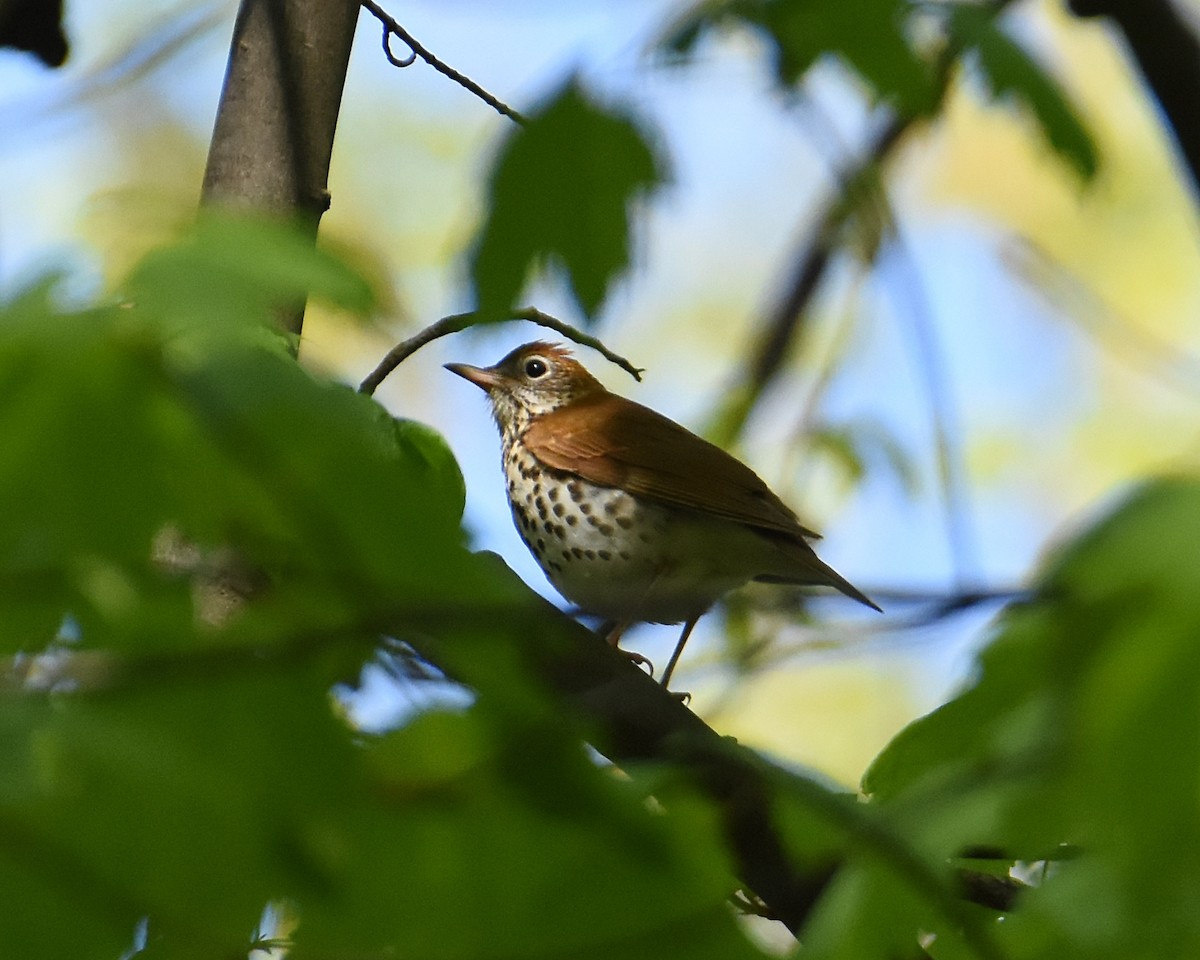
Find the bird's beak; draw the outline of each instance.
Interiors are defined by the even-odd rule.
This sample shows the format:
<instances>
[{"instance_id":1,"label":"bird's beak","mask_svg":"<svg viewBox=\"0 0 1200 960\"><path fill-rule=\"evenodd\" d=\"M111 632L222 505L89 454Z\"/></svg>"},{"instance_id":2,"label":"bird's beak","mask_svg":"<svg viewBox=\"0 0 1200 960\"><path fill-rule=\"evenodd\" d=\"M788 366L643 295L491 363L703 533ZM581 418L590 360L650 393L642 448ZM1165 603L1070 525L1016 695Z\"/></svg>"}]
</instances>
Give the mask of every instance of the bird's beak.
<instances>
[{"instance_id":1,"label":"bird's beak","mask_svg":"<svg viewBox=\"0 0 1200 960\"><path fill-rule=\"evenodd\" d=\"M446 369L487 391L499 386L501 379L500 375L490 368L481 368L465 364L455 363L449 363L444 365Z\"/></svg>"}]
</instances>

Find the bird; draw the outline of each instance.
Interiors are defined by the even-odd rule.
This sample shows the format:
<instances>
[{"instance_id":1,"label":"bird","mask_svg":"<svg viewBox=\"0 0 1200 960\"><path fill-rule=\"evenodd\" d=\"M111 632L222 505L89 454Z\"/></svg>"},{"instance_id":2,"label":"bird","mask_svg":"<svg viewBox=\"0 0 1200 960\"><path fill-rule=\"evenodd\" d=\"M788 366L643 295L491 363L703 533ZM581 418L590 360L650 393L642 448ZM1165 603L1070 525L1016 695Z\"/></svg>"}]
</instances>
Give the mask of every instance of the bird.
<instances>
[{"instance_id":1,"label":"bird","mask_svg":"<svg viewBox=\"0 0 1200 960\"><path fill-rule=\"evenodd\" d=\"M660 682L666 687L695 624L724 594L749 582L829 586L878 612L882 608L818 557L809 542L818 538L752 469L727 452L656 411L606 389L563 345L539 340L519 346L490 368L450 362L444 368L486 391L500 436L508 499L516 529L552 585L581 611L607 622L607 640L615 647L630 624L641 622L684 625ZM638 654L621 651L640 663L649 663Z\"/></svg>"}]
</instances>

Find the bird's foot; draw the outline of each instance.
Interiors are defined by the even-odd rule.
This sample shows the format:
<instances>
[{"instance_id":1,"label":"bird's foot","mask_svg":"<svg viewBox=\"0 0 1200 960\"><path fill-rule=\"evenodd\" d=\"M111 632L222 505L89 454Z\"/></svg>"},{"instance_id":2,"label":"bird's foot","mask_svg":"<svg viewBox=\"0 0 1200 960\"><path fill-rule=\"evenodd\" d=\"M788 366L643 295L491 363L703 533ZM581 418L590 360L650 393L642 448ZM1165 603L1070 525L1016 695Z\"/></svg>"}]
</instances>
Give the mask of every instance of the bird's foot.
<instances>
[{"instance_id":1,"label":"bird's foot","mask_svg":"<svg viewBox=\"0 0 1200 960\"><path fill-rule=\"evenodd\" d=\"M648 674L652 679L654 677L655 669L653 664L650 659L639 653L616 648L618 653L632 662L639 667L645 667Z\"/></svg>"},{"instance_id":2,"label":"bird's foot","mask_svg":"<svg viewBox=\"0 0 1200 960\"><path fill-rule=\"evenodd\" d=\"M639 667L645 666L650 677L654 677L655 671L653 663L647 658L639 653L623 650L619 647L619 643L624 633L633 621L629 620L622 621L608 621L602 624L598 632L602 635L608 644Z\"/></svg>"}]
</instances>

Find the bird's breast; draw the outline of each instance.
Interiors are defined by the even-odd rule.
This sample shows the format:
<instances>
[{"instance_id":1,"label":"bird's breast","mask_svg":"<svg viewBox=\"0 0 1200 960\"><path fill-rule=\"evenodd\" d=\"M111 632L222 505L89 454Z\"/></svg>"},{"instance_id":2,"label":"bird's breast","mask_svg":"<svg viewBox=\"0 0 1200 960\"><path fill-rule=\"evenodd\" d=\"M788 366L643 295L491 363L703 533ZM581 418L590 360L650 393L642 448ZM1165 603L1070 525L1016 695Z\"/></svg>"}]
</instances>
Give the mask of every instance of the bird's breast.
<instances>
[{"instance_id":1,"label":"bird's breast","mask_svg":"<svg viewBox=\"0 0 1200 960\"><path fill-rule=\"evenodd\" d=\"M517 530L555 588L584 611L608 619L676 623L700 614L725 592L749 580L752 575L738 556L737 542L747 534L733 524L703 519L632 495L620 489L593 484L573 474L548 468L515 442L505 450L504 463L509 500Z\"/></svg>"}]
</instances>

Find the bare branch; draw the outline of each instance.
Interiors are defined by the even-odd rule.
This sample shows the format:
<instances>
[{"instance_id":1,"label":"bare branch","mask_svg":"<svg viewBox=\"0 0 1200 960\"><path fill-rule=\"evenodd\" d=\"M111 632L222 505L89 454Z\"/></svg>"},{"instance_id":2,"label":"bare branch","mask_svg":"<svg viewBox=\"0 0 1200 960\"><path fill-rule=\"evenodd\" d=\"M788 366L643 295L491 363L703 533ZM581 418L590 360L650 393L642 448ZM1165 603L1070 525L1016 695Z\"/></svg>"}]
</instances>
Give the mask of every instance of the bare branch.
<instances>
[{"instance_id":1,"label":"bare branch","mask_svg":"<svg viewBox=\"0 0 1200 960\"><path fill-rule=\"evenodd\" d=\"M490 93L481 86L442 61L425 48L403 27L373 0L361 0L362 7L375 16L383 25L383 49L388 61L398 68L410 66L419 57L437 71L466 89L501 114L522 125L527 121L521 114ZM411 56L401 59L392 54L390 39L394 35L410 48Z\"/></svg>"},{"instance_id":2,"label":"bare branch","mask_svg":"<svg viewBox=\"0 0 1200 960\"><path fill-rule=\"evenodd\" d=\"M871 596L882 602L888 612L884 616L833 623L827 622L814 623L809 613L814 596L800 588L747 592L724 601L727 606L735 605L734 620L748 612L769 618L761 630L741 639L736 646L694 654L689 663L688 672L697 675L721 669L724 690L707 705L706 714L715 717L728 707L742 681L805 656L834 653L861 655L870 650L893 649L900 644L918 642L926 635L917 632L972 611L1034 601L1036 595L1031 589L978 587L948 592L865 586ZM776 618L786 618L793 627L781 637ZM896 613L896 608L908 606L909 610Z\"/></svg>"},{"instance_id":3,"label":"bare branch","mask_svg":"<svg viewBox=\"0 0 1200 960\"><path fill-rule=\"evenodd\" d=\"M472 311L444 317L392 348L380 363L362 382L359 389L361 393L371 395L391 372L416 351L434 340L481 324L496 322L495 314ZM601 341L554 317L532 307L510 313L505 319L529 321L553 330L584 346L594 349L611 362L619 366L640 382L644 368L635 367L629 360L609 350Z\"/></svg>"}]
</instances>

